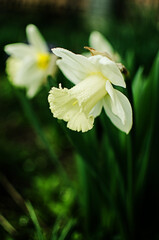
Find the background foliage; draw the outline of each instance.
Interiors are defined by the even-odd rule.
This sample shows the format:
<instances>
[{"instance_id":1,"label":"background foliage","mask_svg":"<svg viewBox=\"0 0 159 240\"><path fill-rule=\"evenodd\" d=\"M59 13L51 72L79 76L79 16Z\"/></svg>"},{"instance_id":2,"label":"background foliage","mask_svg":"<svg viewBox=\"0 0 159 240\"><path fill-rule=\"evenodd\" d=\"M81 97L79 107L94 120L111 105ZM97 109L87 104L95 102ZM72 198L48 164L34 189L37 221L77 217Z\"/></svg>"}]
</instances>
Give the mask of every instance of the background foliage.
<instances>
[{"instance_id":1,"label":"background foliage","mask_svg":"<svg viewBox=\"0 0 159 240\"><path fill-rule=\"evenodd\" d=\"M5 240L20 239L42 239L61 240L70 239L74 240L89 239L159 239L158 224L159 197L158 186L159 181L158 172L158 122L159 118L158 109L158 83L159 59L157 55L159 39L159 27L156 15L148 12L146 16L141 15L137 12L132 16L126 16L120 19L112 18L106 19L101 31L120 55L130 72L130 78L127 82L129 95L134 103L134 129L128 137L114 128L104 114L97 120L94 129L84 135L66 130L65 125L53 118L48 108L47 98L49 88L48 84L30 103L25 97L24 92L14 88L7 79L5 72L5 61L7 57L2 48L9 43L26 42L25 28L27 24L32 23L38 26L50 46L60 46L78 53L83 52L83 46L87 46L90 32L95 29L89 24L87 17L72 11L70 14L53 14L42 11L21 12L17 11L7 11L0 15L0 106L0 197L0 237ZM56 79L50 80L50 85L56 85L59 81L69 88L70 84L59 71ZM61 168L55 160L57 156L65 172L61 172ZM132 89L132 97L130 93Z\"/></svg>"}]
</instances>

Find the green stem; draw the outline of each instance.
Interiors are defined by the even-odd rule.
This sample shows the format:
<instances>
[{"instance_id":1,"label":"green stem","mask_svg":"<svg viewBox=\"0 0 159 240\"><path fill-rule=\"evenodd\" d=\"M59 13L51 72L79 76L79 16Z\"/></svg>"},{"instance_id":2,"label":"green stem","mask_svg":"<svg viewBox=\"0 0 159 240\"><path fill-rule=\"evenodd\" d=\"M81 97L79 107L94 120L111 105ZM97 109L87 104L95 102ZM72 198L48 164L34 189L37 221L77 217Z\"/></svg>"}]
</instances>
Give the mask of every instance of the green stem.
<instances>
[{"instance_id":1,"label":"green stem","mask_svg":"<svg viewBox=\"0 0 159 240\"><path fill-rule=\"evenodd\" d=\"M50 156L50 158L57 168L61 173L66 180L68 180L67 174L66 173L64 169L54 152L53 149L45 135L43 130L42 129L39 121L36 115L34 110L33 109L29 100L28 99L21 91L17 90L16 89L16 94L18 98L19 99L24 112L34 130L38 136L39 136L47 150Z\"/></svg>"},{"instance_id":2,"label":"green stem","mask_svg":"<svg viewBox=\"0 0 159 240\"><path fill-rule=\"evenodd\" d=\"M134 188L135 184L134 180L134 166L133 161L135 161L135 122L134 111L133 114L133 126L129 135L128 134L127 149L127 184L128 182L127 189L128 187L127 194L127 210L129 225L129 240L134 238L134 233L133 224L134 218L133 214L134 208ZM134 103L133 99L131 83L130 78L129 76L127 80L127 88L128 96L132 106L132 109L134 109Z\"/></svg>"},{"instance_id":3,"label":"green stem","mask_svg":"<svg viewBox=\"0 0 159 240\"><path fill-rule=\"evenodd\" d=\"M133 221L133 207L134 203L133 184L133 164L132 149L132 145L131 136L128 140L128 145L127 149L128 153L127 158L127 183L128 183L127 187L128 185L127 189L128 187L127 194L127 206L128 216L130 231L131 236L132 235Z\"/></svg>"}]
</instances>

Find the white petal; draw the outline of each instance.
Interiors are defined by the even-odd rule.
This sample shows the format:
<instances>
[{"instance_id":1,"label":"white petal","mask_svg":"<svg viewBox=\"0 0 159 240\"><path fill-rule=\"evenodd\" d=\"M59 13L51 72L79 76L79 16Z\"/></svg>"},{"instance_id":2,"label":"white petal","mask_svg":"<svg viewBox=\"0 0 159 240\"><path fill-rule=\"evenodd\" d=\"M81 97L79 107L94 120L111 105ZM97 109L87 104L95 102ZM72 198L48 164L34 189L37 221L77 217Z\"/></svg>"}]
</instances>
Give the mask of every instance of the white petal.
<instances>
[{"instance_id":1,"label":"white petal","mask_svg":"<svg viewBox=\"0 0 159 240\"><path fill-rule=\"evenodd\" d=\"M96 56L91 56L90 55L89 60L93 65L94 63L95 69L94 67L94 72L97 71L97 72L101 72L100 67L101 69L100 62L101 58L104 58L100 55L94 55Z\"/></svg>"},{"instance_id":2,"label":"white petal","mask_svg":"<svg viewBox=\"0 0 159 240\"><path fill-rule=\"evenodd\" d=\"M114 89L113 88L109 82L107 80L106 88L108 92L108 93L104 99L104 108L106 112L106 113L115 126L121 130L122 131L127 133L128 134L132 126L132 109L129 101L126 96L119 91Z\"/></svg>"},{"instance_id":3,"label":"white petal","mask_svg":"<svg viewBox=\"0 0 159 240\"><path fill-rule=\"evenodd\" d=\"M77 71L73 69L72 68L70 72L70 66L62 60L57 60L57 62L56 62L59 67L61 70L69 80L75 84L79 83L82 80L86 77L85 74L85 73L78 71L77 73Z\"/></svg>"},{"instance_id":4,"label":"white petal","mask_svg":"<svg viewBox=\"0 0 159 240\"><path fill-rule=\"evenodd\" d=\"M32 24L28 25L26 28L26 32L29 43L35 48L37 52L48 52L48 48L46 43L43 37L36 26Z\"/></svg>"},{"instance_id":5,"label":"white petal","mask_svg":"<svg viewBox=\"0 0 159 240\"><path fill-rule=\"evenodd\" d=\"M91 63L87 57L77 54L72 53L72 52L62 48L55 48L51 50L53 51L53 53L59 57L61 57L63 62L69 66L70 71L72 71L76 72L76 77L80 79L81 75L82 72L83 75L81 76L85 76L86 77L87 75L95 70L95 66ZM62 70L65 76L65 72L66 68ZM67 69L66 73L68 71ZM81 80L83 80L82 78Z\"/></svg>"},{"instance_id":6,"label":"white petal","mask_svg":"<svg viewBox=\"0 0 159 240\"><path fill-rule=\"evenodd\" d=\"M37 63L32 60L34 59L26 58L23 61L16 58L10 57L7 59L6 66L6 71L8 75L9 79L12 83L14 85L18 87L22 87L26 88L27 92L27 96L30 98L34 96L37 92L46 79L46 73L38 68L37 67Z\"/></svg>"},{"instance_id":7,"label":"white petal","mask_svg":"<svg viewBox=\"0 0 159 240\"><path fill-rule=\"evenodd\" d=\"M41 82L43 78L44 81L45 72L37 67L37 62L30 58L25 58L25 59L22 63L21 67L17 73L16 77L16 81L20 84L19 85L27 87L28 86L34 82Z\"/></svg>"},{"instance_id":8,"label":"white petal","mask_svg":"<svg viewBox=\"0 0 159 240\"><path fill-rule=\"evenodd\" d=\"M57 71L57 64L56 66L57 57L53 54L51 52L50 56L50 60L47 71L47 75L55 76L55 75Z\"/></svg>"},{"instance_id":9,"label":"white petal","mask_svg":"<svg viewBox=\"0 0 159 240\"><path fill-rule=\"evenodd\" d=\"M95 117L99 116L102 110L103 104L103 99L99 101L91 111L89 115L92 115L95 119Z\"/></svg>"},{"instance_id":10,"label":"white petal","mask_svg":"<svg viewBox=\"0 0 159 240\"><path fill-rule=\"evenodd\" d=\"M120 118L123 124L125 124L125 114L122 106L116 95L115 89L114 89L109 81L107 81L106 84L106 90L110 97L112 101L112 112Z\"/></svg>"},{"instance_id":11,"label":"white petal","mask_svg":"<svg viewBox=\"0 0 159 240\"><path fill-rule=\"evenodd\" d=\"M98 51L105 52L106 52L111 55L113 55L113 51L114 52L112 47L108 40L100 33L97 31L93 31L90 35L89 42L91 47Z\"/></svg>"},{"instance_id":12,"label":"white petal","mask_svg":"<svg viewBox=\"0 0 159 240\"><path fill-rule=\"evenodd\" d=\"M105 57L103 57L99 60L100 66L100 68L103 75L108 79L110 79L108 80L114 84L114 85L124 87L125 89L126 85L124 79L122 75L115 62L112 61Z\"/></svg>"},{"instance_id":13,"label":"white petal","mask_svg":"<svg viewBox=\"0 0 159 240\"><path fill-rule=\"evenodd\" d=\"M25 56L35 55L35 52L34 51L29 45L21 43L14 43L16 44L12 44L6 45L4 49L6 53L14 57L22 59L21 58L27 57Z\"/></svg>"},{"instance_id":14,"label":"white petal","mask_svg":"<svg viewBox=\"0 0 159 240\"><path fill-rule=\"evenodd\" d=\"M27 87L27 94L28 98L30 98L34 97L39 90L41 86L41 82L39 78L38 76L38 78L33 80L35 81L33 82L29 85Z\"/></svg>"}]
</instances>

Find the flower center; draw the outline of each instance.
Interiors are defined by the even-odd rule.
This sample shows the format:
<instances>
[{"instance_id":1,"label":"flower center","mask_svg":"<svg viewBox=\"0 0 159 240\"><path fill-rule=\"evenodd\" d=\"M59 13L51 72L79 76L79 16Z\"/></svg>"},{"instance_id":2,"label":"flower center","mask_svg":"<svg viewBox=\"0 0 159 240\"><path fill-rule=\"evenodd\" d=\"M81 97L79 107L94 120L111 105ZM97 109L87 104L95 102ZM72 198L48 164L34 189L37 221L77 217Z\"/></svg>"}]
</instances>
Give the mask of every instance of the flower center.
<instances>
[{"instance_id":1,"label":"flower center","mask_svg":"<svg viewBox=\"0 0 159 240\"><path fill-rule=\"evenodd\" d=\"M44 70L48 68L49 63L50 59L50 55L47 53L41 53L39 54L38 55L37 60L37 64L39 68Z\"/></svg>"}]
</instances>

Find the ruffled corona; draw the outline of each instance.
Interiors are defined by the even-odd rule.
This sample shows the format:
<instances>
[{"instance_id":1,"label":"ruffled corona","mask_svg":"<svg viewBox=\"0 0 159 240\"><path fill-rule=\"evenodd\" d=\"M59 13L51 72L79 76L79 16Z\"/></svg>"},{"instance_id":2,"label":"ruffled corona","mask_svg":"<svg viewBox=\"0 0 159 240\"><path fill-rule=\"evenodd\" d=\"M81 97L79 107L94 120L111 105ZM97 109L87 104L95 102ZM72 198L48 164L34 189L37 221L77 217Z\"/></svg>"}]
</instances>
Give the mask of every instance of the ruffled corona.
<instances>
[{"instance_id":1,"label":"ruffled corona","mask_svg":"<svg viewBox=\"0 0 159 240\"><path fill-rule=\"evenodd\" d=\"M62 89L61 86L59 89L53 87L51 91L48 99L50 104L50 108L55 118L62 119L67 122L68 122L67 127L73 130L85 132L89 130L93 127L94 120L94 116L90 114L90 113L93 108L107 93L105 87L105 86L107 79L97 74L95 74L88 77L84 80L69 90L66 88Z\"/></svg>"}]
</instances>

